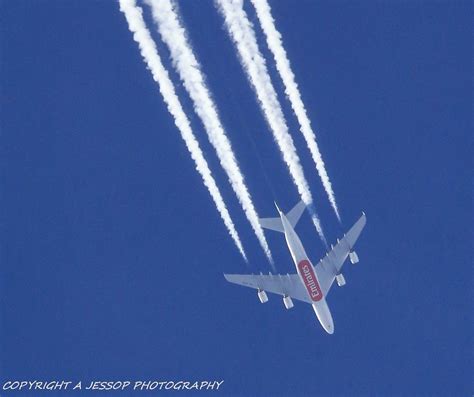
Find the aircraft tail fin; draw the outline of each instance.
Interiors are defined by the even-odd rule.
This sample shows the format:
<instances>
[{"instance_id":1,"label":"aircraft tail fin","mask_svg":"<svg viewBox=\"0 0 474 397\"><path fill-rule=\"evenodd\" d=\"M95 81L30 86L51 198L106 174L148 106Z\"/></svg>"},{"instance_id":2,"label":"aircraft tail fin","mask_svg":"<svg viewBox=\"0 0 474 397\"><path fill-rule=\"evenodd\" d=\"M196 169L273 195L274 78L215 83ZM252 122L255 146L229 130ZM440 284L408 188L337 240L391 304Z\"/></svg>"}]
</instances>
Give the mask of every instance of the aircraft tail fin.
<instances>
[{"instance_id":1,"label":"aircraft tail fin","mask_svg":"<svg viewBox=\"0 0 474 397\"><path fill-rule=\"evenodd\" d=\"M299 201L285 216L293 227L295 227L304 211L306 207L303 201ZM284 233L284 228L280 217L276 217L272 218L260 218L259 220L262 227L268 229Z\"/></svg>"}]
</instances>

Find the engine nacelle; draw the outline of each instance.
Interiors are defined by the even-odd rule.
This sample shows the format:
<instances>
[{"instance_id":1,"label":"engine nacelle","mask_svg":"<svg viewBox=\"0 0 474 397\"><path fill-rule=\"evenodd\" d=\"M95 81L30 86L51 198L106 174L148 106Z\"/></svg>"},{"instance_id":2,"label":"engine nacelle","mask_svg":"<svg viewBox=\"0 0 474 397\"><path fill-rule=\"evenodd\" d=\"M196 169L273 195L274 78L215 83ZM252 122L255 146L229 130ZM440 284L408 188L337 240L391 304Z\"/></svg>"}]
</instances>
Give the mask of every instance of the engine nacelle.
<instances>
[{"instance_id":1,"label":"engine nacelle","mask_svg":"<svg viewBox=\"0 0 474 397\"><path fill-rule=\"evenodd\" d=\"M353 251L349 253L349 258L351 263L354 264L358 263L359 261L359 259L357 253L354 251Z\"/></svg>"},{"instance_id":2,"label":"engine nacelle","mask_svg":"<svg viewBox=\"0 0 474 397\"><path fill-rule=\"evenodd\" d=\"M345 285L346 283L345 279L343 274L339 274L337 275L336 276L336 281L338 286L341 287Z\"/></svg>"},{"instance_id":3,"label":"engine nacelle","mask_svg":"<svg viewBox=\"0 0 474 397\"><path fill-rule=\"evenodd\" d=\"M286 309L290 309L293 308L294 305L292 301L291 297L285 295L283 298L283 302L285 306Z\"/></svg>"},{"instance_id":4,"label":"engine nacelle","mask_svg":"<svg viewBox=\"0 0 474 397\"><path fill-rule=\"evenodd\" d=\"M259 289L258 292L258 297L261 303L265 303L268 302L268 297L265 291Z\"/></svg>"}]
</instances>

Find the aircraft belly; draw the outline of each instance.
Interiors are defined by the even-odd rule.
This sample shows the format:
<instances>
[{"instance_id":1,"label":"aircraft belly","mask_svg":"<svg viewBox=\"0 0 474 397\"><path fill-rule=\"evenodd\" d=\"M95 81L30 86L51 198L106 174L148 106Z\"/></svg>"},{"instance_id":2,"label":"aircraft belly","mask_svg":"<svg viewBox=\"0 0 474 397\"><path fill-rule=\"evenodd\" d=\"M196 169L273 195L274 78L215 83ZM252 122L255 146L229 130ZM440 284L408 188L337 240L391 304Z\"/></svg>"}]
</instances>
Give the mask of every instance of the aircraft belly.
<instances>
[{"instance_id":1,"label":"aircraft belly","mask_svg":"<svg viewBox=\"0 0 474 397\"><path fill-rule=\"evenodd\" d=\"M302 282L305 287L309 297L310 297L311 301L316 302L320 301L323 297L323 295L319 282L312 265L308 259L304 259L297 263L297 270L299 275Z\"/></svg>"},{"instance_id":2,"label":"aircraft belly","mask_svg":"<svg viewBox=\"0 0 474 397\"><path fill-rule=\"evenodd\" d=\"M301 242L295 232L293 230L293 233L286 233L285 235L287 242L288 247L296 266L301 260L307 259L307 255Z\"/></svg>"},{"instance_id":3,"label":"aircraft belly","mask_svg":"<svg viewBox=\"0 0 474 397\"><path fill-rule=\"evenodd\" d=\"M309 260L301 241L291 225L290 225L285 216L281 216L283 227L284 225L285 237L289 250L294 261L299 276L312 303L313 309L321 325L326 332L330 334L334 334L334 325L331 313L328 306L320 285L315 269Z\"/></svg>"}]
</instances>

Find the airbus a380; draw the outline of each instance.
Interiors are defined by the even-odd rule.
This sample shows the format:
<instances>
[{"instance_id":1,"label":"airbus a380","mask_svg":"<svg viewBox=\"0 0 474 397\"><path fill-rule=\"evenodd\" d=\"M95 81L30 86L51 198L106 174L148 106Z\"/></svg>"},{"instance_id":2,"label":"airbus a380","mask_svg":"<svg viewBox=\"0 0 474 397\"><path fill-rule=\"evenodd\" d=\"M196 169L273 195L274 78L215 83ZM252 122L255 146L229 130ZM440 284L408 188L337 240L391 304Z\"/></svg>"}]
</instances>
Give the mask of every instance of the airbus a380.
<instances>
[{"instance_id":1,"label":"airbus a380","mask_svg":"<svg viewBox=\"0 0 474 397\"><path fill-rule=\"evenodd\" d=\"M259 219L262 227L284 233L287 244L295 265L297 273L284 275L224 274L227 281L240 285L256 289L261 303L265 303L269 300L265 291L281 295L286 309L291 309L293 305L292 298L311 304L320 323L326 332L330 334L334 334L334 323L326 299L328 293L334 281L340 286L345 285L345 280L341 270L347 256L353 265L359 261L358 257L353 248L366 223L366 217L364 213L348 232L337 243L316 266L312 265L300 240L294 229L306 207L303 202L299 202L291 211L286 214L281 211L275 203L280 216L276 218L267 218Z\"/></svg>"}]
</instances>

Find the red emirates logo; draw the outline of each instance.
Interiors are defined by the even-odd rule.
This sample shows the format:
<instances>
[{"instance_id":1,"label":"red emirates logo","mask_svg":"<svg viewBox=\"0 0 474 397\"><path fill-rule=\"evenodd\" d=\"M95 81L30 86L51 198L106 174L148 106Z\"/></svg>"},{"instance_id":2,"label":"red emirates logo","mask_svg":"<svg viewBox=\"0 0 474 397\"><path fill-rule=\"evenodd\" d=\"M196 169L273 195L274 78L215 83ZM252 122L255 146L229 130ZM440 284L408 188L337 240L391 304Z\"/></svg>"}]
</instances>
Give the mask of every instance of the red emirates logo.
<instances>
[{"instance_id":1,"label":"red emirates logo","mask_svg":"<svg viewBox=\"0 0 474 397\"><path fill-rule=\"evenodd\" d=\"M308 260L304 260L298 263L298 267L300 274L303 278L304 283L307 290L310 296L313 301L318 301L322 299L323 295L317 279L312 266Z\"/></svg>"}]
</instances>

